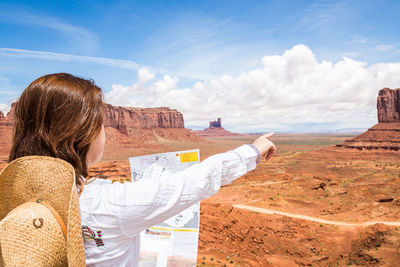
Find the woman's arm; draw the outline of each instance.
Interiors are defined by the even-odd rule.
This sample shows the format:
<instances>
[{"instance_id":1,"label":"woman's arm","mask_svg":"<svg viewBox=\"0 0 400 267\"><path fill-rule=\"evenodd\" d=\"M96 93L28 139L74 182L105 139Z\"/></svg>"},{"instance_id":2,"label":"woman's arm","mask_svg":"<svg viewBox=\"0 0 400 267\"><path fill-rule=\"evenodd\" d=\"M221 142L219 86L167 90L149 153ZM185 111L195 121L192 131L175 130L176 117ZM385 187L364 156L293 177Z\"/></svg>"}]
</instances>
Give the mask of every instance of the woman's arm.
<instances>
[{"instance_id":1,"label":"woman's arm","mask_svg":"<svg viewBox=\"0 0 400 267\"><path fill-rule=\"evenodd\" d=\"M130 183L118 184L120 183L102 185L99 194L102 195L101 202L101 206L118 217L119 225L122 233L128 237L132 237L138 234L143 230L147 228L163 221L179 213L199 201L215 194L219 189L221 185L225 185L230 183L235 179L256 168L256 160L258 156L257 149L264 155L268 151L254 142L255 148L248 145L243 145L227 152L214 155L209 157L200 163L195 164L185 169L166 176L155 179L145 179Z\"/></svg>"}]
</instances>

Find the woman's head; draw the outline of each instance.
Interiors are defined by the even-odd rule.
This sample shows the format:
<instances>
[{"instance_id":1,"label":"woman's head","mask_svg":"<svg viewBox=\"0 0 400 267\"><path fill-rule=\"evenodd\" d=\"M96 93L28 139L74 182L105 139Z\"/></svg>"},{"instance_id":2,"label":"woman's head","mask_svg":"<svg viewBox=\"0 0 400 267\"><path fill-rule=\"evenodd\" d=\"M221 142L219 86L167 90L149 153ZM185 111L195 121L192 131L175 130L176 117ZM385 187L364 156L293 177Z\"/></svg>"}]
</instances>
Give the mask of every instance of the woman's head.
<instances>
[{"instance_id":1,"label":"woman's head","mask_svg":"<svg viewBox=\"0 0 400 267\"><path fill-rule=\"evenodd\" d=\"M8 162L20 157L32 155L44 155L63 159L72 164L75 169L77 178L88 175L88 164L92 164L101 158L104 147L104 129L103 125L104 111L104 97L100 88L91 80L84 79L65 73L44 75L32 82L23 92L15 106L14 115L15 122L13 136L13 142ZM101 153L98 157L93 153ZM77 179L78 185L81 180Z\"/></svg>"}]
</instances>

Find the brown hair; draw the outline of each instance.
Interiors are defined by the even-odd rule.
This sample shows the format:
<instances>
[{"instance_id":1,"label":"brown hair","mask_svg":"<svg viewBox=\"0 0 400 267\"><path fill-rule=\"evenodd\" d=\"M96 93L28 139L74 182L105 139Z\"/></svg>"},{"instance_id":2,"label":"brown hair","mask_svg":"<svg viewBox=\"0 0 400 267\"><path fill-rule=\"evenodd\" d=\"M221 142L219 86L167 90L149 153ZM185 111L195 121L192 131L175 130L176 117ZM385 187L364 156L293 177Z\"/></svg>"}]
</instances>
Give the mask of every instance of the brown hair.
<instances>
[{"instance_id":1,"label":"brown hair","mask_svg":"<svg viewBox=\"0 0 400 267\"><path fill-rule=\"evenodd\" d=\"M32 155L39 155L55 157L65 160L75 167L77 185L81 183L80 176L88 176L86 158L91 142L100 133L104 115L104 97L101 89L92 80L88 80L65 73L57 73L43 76L32 82L24 91L15 105L14 118L13 142L8 162L20 157Z\"/></svg>"}]
</instances>

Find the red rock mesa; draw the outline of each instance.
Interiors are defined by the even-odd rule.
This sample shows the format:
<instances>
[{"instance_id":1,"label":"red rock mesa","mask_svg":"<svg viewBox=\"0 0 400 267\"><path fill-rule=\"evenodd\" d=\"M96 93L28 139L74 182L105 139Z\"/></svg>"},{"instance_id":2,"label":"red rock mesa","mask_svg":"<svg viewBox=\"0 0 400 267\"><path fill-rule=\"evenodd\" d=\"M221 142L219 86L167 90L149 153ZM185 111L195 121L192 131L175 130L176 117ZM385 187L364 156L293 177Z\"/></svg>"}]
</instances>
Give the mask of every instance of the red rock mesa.
<instances>
[{"instance_id":1,"label":"red rock mesa","mask_svg":"<svg viewBox=\"0 0 400 267\"><path fill-rule=\"evenodd\" d=\"M107 103L106 107L104 124L106 133L106 142L105 155L109 152L115 153L119 149L127 149L139 147L150 147L159 146L164 140L195 141L202 141L203 139L193 134L184 127L184 121L182 113L175 109L171 109L167 107L153 108L140 108L113 106ZM10 111L6 116L0 111L0 159L4 160L8 157L12 141L13 115L15 103L13 103Z\"/></svg>"},{"instance_id":2,"label":"red rock mesa","mask_svg":"<svg viewBox=\"0 0 400 267\"><path fill-rule=\"evenodd\" d=\"M400 89L394 89L384 88L379 91L377 99L378 123L363 133L350 140L346 140L344 144L336 145L342 147L364 149L375 149L400 150Z\"/></svg>"}]
</instances>

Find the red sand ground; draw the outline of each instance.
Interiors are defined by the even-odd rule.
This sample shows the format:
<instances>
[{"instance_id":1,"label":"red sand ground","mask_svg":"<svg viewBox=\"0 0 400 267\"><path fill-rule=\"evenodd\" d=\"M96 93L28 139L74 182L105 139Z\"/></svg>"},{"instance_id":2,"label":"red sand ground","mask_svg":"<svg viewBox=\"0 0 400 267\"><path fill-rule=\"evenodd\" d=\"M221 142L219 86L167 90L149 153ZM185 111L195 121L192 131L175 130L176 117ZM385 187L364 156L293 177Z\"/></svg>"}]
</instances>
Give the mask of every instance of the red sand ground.
<instances>
[{"instance_id":1,"label":"red sand ground","mask_svg":"<svg viewBox=\"0 0 400 267\"><path fill-rule=\"evenodd\" d=\"M350 265L369 266L400 266L400 227L377 224L370 226L340 226L314 222L278 215L271 215L235 208L231 205L240 204L343 222L388 221L400 222L400 160L400 152L392 151L361 151L334 147L352 136L338 135L277 135L274 139L279 151L269 162L262 161L255 170L236 180L231 185L225 186L213 197L202 202L201 209L201 224L198 261L198 266L346 266ZM242 144L252 142L257 136L241 136L224 139L220 138L203 143L170 141L160 139L161 145L154 144L155 147L126 149L118 151L106 151L105 160L95 165L91 170L92 176L100 176L120 180L129 179L129 165L127 157L137 155L200 148L202 160L213 154L229 150ZM6 164L2 162L0 169Z\"/></svg>"}]
</instances>

